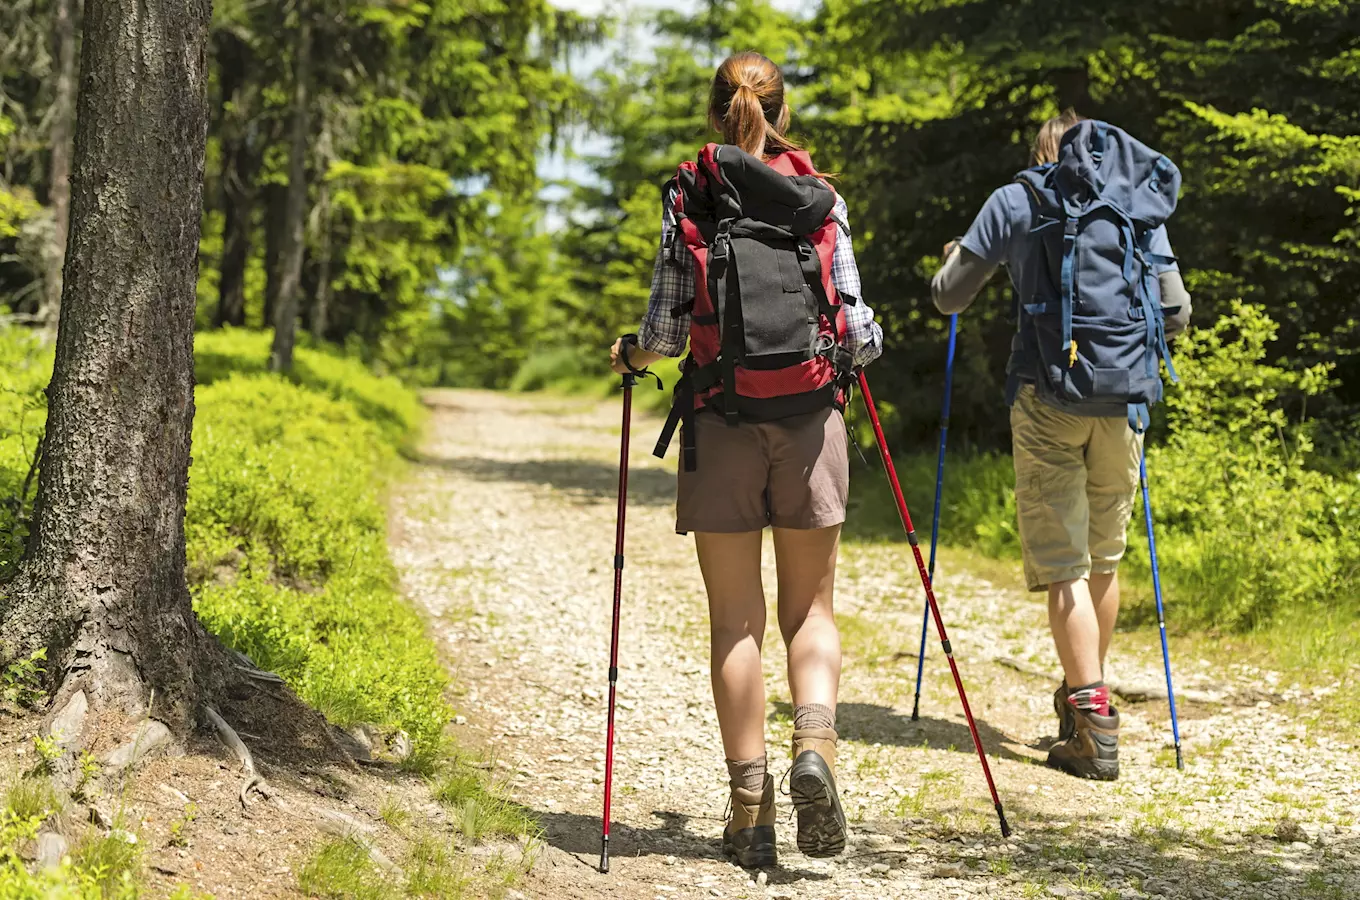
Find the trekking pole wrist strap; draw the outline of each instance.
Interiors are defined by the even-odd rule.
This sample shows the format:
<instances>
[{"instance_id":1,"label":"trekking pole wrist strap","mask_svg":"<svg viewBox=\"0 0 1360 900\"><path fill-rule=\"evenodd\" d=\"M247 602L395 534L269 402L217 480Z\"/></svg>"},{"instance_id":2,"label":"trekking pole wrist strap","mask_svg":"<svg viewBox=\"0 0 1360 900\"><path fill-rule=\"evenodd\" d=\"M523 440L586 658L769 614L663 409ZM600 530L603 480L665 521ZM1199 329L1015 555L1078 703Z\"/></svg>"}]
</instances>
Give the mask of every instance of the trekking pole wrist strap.
<instances>
[{"instance_id":1,"label":"trekking pole wrist strap","mask_svg":"<svg viewBox=\"0 0 1360 900\"><path fill-rule=\"evenodd\" d=\"M624 334L620 340L620 357L630 376L639 379L653 378L656 382L657 389L662 391L663 385L659 376L645 368L637 368L633 366L629 358L629 347L638 347L638 336L634 334Z\"/></svg>"}]
</instances>

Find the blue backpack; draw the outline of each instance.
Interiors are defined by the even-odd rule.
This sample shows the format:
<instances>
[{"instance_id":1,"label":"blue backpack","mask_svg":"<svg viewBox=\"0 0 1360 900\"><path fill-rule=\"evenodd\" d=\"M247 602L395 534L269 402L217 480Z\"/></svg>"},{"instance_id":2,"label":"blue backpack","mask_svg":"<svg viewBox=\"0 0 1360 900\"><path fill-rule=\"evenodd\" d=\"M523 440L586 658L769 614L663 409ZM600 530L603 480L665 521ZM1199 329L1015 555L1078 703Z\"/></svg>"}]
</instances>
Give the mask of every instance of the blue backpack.
<instances>
[{"instance_id":1,"label":"blue backpack","mask_svg":"<svg viewBox=\"0 0 1360 900\"><path fill-rule=\"evenodd\" d=\"M1148 408L1163 397L1158 359L1165 360L1172 380L1177 380L1167 345L1156 269L1172 264L1175 259L1152 252L1150 237L1174 213L1182 175L1170 160L1108 123L1086 120L1067 131L1061 142L1058 163L1021 171L1015 179L1027 188L1035 218L1030 235L1032 253L1041 255L1032 295L1017 297L1019 340L1040 398L1082 415L1128 415L1131 426L1140 433L1148 422Z\"/></svg>"}]
</instances>

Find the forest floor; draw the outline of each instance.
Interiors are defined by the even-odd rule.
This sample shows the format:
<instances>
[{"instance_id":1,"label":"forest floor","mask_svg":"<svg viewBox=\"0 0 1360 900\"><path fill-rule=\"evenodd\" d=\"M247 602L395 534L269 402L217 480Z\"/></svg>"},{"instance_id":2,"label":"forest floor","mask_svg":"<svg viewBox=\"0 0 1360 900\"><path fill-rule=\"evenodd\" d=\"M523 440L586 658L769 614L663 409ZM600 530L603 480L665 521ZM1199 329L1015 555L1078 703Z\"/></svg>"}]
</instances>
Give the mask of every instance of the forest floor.
<instances>
[{"instance_id":1,"label":"forest floor","mask_svg":"<svg viewBox=\"0 0 1360 900\"><path fill-rule=\"evenodd\" d=\"M597 873L618 441L618 402L440 391L427 398L433 413L421 460L393 502L393 550L408 596L427 611L459 683L460 741L489 750L511 794L542 821L545 845L518 892L541 898L943 898L951 897L1258 898L1339 900L1360 896L1360 750L1354 735L1327 726L1326 703L1340 685L1297 685L1283 675L1217 657L1211 640L1173 637L1186 770L1175 770L1166 702L1123 702L1122 779L1113 785L1082 782L1043 768L1044 753L1057 728L1050 701L1057 671L1042 606L1020 588L1017 568L946 548L936 575L942 610L1014 835L1002 840L945 661L932 637L920 722L910 721L922 592L905 544L845 543L836 594L846 656L839 713L841 789L852 830L847 854L830 862L804 858L794 847L791 806L780 796L779 867L753 876L721 860L718 843L726 799L725 770L709 686L704 597L690 539L673 534L673 465L649 456L659 421L635 418L621 647L611 875ZM1110 673L1128 695L1161 683L1161 662L1155 629L1117 634ZM765 641L771 771L778 777L787 768L791 720L774 616ZM767 586L774 585L773 557L766 541Z\"/></svg>"}]
</instances>

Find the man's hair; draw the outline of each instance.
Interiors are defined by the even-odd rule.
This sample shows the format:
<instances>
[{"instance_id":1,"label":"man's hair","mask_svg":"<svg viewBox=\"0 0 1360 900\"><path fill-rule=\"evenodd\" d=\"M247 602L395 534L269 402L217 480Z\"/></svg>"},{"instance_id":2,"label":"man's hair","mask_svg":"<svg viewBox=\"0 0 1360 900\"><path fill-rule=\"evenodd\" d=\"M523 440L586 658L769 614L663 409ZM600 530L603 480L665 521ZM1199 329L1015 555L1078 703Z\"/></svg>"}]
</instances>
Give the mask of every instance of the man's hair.
<instances>
[{"instance_id":1,"label":"man's hair","mask_svg":"<svg viewBox=\"0 0 1360 900\"><path fill-rule=\"evenodd\" d=\"M1045 122L1041 127L1032 146L1032 165L1056 164L1062 136L1086 117L1078 115L1073 109L1069 108Z\"/></svg>"}]
</instances>

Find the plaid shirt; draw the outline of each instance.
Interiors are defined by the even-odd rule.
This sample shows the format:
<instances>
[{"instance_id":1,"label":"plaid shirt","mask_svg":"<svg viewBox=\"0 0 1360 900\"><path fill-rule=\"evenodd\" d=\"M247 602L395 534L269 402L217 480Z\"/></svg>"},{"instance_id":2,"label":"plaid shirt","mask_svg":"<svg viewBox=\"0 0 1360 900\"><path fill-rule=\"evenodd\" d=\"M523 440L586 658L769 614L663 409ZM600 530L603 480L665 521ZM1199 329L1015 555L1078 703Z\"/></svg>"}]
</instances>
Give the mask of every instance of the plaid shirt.
<instances>
[{"instance_id":1,"label":"plaid shirt","mask_svg":"<svg viewBox=\"0 0 1360 900\"><path fill-rule=\"evenodd\" d=\"M691 314L672 315L673 308L694 299L694 257L689 253L679 253L677 263L666 264L666 251L677 224L672 207L678 191L672 189L663 200L661 245L656 256L649 305L639 330L639 345L644 349L670 357L679 357L684 353L691 325ZM873 311L863 302L861 281L852 248L845 201L838 194L831 216L842 231L834 249L831 279L843 300L847 326L846 345L854 354L856 365L866 365L882 354L883 330L874 320Z\"/></svg>"}]
</instances>

